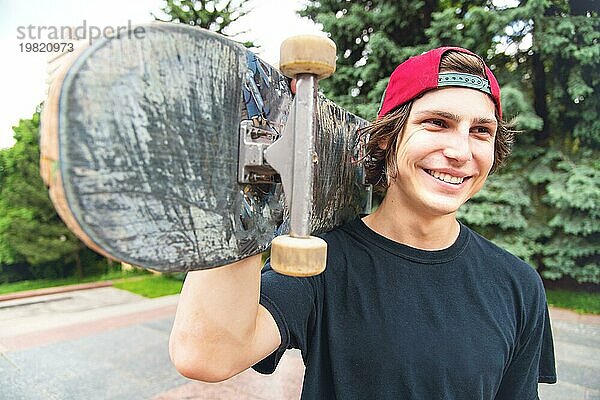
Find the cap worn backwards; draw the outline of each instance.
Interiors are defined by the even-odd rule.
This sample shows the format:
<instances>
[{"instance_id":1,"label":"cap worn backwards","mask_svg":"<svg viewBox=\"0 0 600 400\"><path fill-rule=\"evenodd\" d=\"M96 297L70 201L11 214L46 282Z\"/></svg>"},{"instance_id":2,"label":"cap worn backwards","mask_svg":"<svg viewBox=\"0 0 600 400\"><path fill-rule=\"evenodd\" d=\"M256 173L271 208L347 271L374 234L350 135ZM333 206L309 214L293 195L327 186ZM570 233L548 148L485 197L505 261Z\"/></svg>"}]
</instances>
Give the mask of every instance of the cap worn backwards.
<instances>
[{"instance_id":1,"label":"cap worn backwards","mask_svg":"<svg viewBox=\"0 0 600 400\"><path fill-rule=\"evenodd\" d=\"M456 86L470 88L484 92L491 96L495 104L498 115L501 119L502 115L499 84L491 71L482 59L487 79L473 74L454 72L439 72L440 62L443 54L451 50L469 54L481 58L474 53L466 49L458 47L440 47L409 59L398 66L392 74L389 81L378 116L380 118L399 106L415 98L426 91L447 86Z\"/></svg>"}]
</instances>

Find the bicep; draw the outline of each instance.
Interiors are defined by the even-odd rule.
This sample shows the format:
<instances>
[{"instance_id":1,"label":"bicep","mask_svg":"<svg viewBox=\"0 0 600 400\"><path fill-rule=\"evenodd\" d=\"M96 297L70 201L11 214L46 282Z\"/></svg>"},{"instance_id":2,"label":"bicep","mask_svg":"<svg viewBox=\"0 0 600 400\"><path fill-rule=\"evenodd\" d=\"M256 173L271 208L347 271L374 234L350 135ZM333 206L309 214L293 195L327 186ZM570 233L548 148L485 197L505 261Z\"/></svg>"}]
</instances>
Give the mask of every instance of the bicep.
<instances>
[{"instance_id":1,"label":"bicep","mask_svg":"<svg viewBox=\"0 0 600 400\"><path fill-rule=\"evenodd\" d=\"M249 368L265 358L277 350L281 345L282 340L278 326L272 314L263 306L259 304L255 332L253 338L250 340L249 345L245 352L246 356L237 368L237 373Z\"/></svg>"}]
</instances>

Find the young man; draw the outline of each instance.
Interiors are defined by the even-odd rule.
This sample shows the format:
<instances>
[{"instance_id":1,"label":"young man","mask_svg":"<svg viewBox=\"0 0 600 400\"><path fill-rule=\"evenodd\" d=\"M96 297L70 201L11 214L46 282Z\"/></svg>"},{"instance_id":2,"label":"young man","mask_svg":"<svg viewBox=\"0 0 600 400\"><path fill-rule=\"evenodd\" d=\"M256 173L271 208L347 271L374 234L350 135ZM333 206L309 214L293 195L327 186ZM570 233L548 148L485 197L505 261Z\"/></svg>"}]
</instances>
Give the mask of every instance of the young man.
<instances>
[{"instance_id":1,"label":"young man","mask_svg":"<svg viewBox=\"0 0 600 400\"><path fill-rule=\"evenodd\" d=\"M308 278L295 278L279 275L266 266L261 274L259 255L222 268L189 273L183 288L170 343L171 357L182 375L206 381L222 381L252 366L257 372L272 373L286 348L300 348L306 367L302 399L537 399L537 382L556 382L551 329L542 282L533 268L467 228L456 219L456 210L480 190L491 171L495 170L509 153L511 136L503 124L498 82L479 57L462 48L439 48L405 61L392 73L378 119L368 129L369 176L387 195L375 212L322 236L328 243L327 268L323 274Z\"/></svg>"}]
</instances>

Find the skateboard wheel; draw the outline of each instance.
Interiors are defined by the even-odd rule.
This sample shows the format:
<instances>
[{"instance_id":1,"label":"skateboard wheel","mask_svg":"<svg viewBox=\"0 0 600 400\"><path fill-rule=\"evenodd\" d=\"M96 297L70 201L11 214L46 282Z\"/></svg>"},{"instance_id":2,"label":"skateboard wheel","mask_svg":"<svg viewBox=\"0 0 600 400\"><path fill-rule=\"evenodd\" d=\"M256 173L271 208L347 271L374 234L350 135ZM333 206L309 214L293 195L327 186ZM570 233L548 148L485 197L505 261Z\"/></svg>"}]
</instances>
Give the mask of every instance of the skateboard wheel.
<instances>
[{"instance_id":1,"label":"skateboard wheel","mask_svg":"<svg viewBox=\"0 0 600 400\"><path fill-rule=\"evenodd\" d=\"M313 276L321 273L325 270L327 254L327 245L324 240L314 236L304 237L294 237L286 235L275 237L271 244L271 266L277 272L285 275L301 277Z\"/></svg>"},{"instance_id":2,"label":"skateboard wheel","mask_svg":"<svg viewBox=\"0 0 600 400\"><path fill-rule=\"evenodd\" d=\"M336 68L336 45L331 39L324 37L312 35L299 35L288 38L281 44L280 51L280 61L279 66L282 73L290 78L294 78L299 74L303 74L307 73L316 75L318 79L322 79L332 75Z\"/></svg>"}]
</instances>

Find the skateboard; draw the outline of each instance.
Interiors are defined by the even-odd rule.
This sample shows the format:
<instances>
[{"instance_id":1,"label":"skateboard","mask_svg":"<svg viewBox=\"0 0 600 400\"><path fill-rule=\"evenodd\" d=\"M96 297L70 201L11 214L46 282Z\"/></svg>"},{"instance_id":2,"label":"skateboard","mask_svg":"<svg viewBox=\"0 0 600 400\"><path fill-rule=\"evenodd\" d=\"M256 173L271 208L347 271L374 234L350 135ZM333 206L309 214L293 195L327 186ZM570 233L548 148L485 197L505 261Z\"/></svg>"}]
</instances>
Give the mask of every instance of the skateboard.
<instances>
[{"instance_id":1,"label":"skateboard","mask_svg":"<svg viewBox=\"0 0 600 400\"><path fill-rule=\"evenodd\" d=\"M224 265L267 250L275 237L290 230L290 194L282 175L264 159L268 152L281 163L295 155L289 145L272 145L290 137L290 127L296 105L290 79L238 43L218 34L180 24L153 23L136 27L136 35L121 31L120 35L101 39L58 57L50 63L49 92L43 110L41 128L41 172L57 211L65 223L86 245L105 256L131 264L164 272L206 269ZM315 234L333 229L370 208L370 185L366 184L363 164L365 139L359 132L367 123L314 91L315 107L311 117L315 127L310 175L306 178L313 187L309 200L308 230Z\"/></svg>"}]
</instances>

